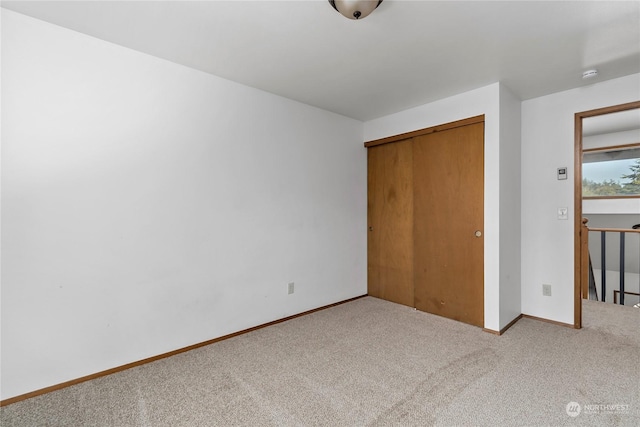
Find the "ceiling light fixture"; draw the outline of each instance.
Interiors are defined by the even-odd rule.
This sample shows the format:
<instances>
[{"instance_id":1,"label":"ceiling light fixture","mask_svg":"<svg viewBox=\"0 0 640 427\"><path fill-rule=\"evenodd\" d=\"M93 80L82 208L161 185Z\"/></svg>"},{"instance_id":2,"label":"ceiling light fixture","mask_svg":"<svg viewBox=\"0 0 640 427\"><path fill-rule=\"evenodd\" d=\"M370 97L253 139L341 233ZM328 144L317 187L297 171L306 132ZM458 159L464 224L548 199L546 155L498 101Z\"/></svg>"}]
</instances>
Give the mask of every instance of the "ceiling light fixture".
<instances>
[{"instance_id":1,"label":"ceiling light fixture","mask_svg":"<svg viewBox=\"0 0 640 427\"><path fill-rule=\"evenodd\" d=\"M344 16L350 19L355 20L361 19L366 17L382 3L382 0L328 0L332 7Z\"/></svg>"},{"instance_id":2,"label":"ceiling light fixture","mask_svg":"<svg viewBox=\"0 0 640 427\"><path fill-rule=\"evenodd\" d=\"M595 69L591 69L593 70L590 70L583 72L582 77L583 79L587 79L595 77L598 75L598 71Z\"/></svg>"}]
</instances>

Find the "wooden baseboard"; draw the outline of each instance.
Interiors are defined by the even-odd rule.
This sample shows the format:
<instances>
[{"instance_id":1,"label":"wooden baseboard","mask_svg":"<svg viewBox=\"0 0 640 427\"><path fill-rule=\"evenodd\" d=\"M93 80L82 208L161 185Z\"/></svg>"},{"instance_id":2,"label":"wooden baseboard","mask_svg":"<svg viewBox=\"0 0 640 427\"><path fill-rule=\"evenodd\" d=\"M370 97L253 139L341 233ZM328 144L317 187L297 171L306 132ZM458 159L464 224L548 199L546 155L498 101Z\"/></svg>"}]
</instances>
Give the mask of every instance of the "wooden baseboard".
<instances>
[{"instance_id":1,"label":"wooden baseboard","mask_svg":"<svg viewBox=\"0 0 640 427\"><path fill-rule=\"evenodd\" d=\"M319 311L353 301L367 296L367 294L341 301L270 322L240 331L220 337L154 356L85 376L58 384L37 390L0 401L0 407L15 403L30 398L65 388L74 385L129 369L135 367L169 357L218 342L254 331L303 316Z\"/></svg>"},{"instance_id":2,"label":"wooden baseboard","mask_svg":"<svg viewBox=\"0 0 640 427\"><path fill-rule=\"evenodd\" d=\"M485 328L483 328L483 331L499 336L503 334L510 328L519 320L524 316L520 314L505 326L505 327L498 331Z\"/></svg>"},{"instance_id":3,"label":"wooden baseboard","mask_svg":"<svg viewBox=\"0 0 640 427\"><path fill-rule=\"evenodd\" d=\"M579 326L572 324L565 323L552 320L525 314L523 314L522 317L539 321L556 325L573 329L580 329L580 326Z\"/></svg>"},{"instance_id":4,"label":"wooden baseboard","mask_svg":"<svg viewBox=\"0 0 640 427\"><path fill-rule=\"evenodd\" d=\"M556 321L525 314L521 314L513 320L507 325L499 331L494 330L485 328L483 328L483 331L496 335L501 335L518 321L522 318L525 318L543 322L552 324L573 329L581 329L578 326L571 324Z\"/></svg>"}]
</instances>

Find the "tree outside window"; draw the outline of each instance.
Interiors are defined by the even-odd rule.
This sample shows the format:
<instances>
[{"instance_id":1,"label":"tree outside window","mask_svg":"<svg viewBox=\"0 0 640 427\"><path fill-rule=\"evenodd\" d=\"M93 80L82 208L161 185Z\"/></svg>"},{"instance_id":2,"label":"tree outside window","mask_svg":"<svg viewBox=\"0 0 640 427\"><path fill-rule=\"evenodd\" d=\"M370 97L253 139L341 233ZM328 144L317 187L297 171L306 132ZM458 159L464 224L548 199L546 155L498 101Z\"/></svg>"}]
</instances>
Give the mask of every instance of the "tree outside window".
<instances>
[{"instance_id":1,"label":"tree outside window","mask_svg":"<svg viewBox=\"0 0 640 427\"><path fill-rule=\"evenodd\" d=\"M640 156L640 147L634 149L588 152L584 152L583 169L583 180L582 185L583 197L629 197L640 196Z\"/></svg>"}]
</instances>

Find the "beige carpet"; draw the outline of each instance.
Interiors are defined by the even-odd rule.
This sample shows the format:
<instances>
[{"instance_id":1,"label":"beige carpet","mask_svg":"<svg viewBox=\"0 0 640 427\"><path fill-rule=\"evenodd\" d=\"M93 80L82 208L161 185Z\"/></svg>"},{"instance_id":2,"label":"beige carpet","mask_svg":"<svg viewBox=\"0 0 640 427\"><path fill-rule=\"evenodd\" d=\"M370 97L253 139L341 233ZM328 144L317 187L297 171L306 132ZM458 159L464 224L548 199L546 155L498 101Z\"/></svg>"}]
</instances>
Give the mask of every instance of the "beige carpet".
<instances>
[{"instance_id":1,"label":"beige carpet","mask_svg":"<svg viewBox=\"0 0 640 427\"><path fill-rule=\"evenodd\" d=\"M368 297L149 364L1 408L1 427L18 426L368 426L538 426L547 425L640 426L640 310L587 301L584 306L584 329L576 330L524 318L499 338L480 329L374 298ZM575 418L567 415L566 405L574 400L582 410Z\"/></svg>"}]
</instances>

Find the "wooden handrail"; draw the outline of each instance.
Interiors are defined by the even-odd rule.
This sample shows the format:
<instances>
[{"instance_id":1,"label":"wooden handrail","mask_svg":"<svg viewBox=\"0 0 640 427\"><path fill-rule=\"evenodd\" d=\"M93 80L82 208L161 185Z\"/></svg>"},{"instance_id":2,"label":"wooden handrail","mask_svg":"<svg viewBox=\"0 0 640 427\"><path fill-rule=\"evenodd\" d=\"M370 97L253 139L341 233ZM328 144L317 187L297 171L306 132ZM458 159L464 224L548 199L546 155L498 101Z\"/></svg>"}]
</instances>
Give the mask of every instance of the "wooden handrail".
<instances>
[{"instance_id":1,"label":"wooden handrail","mask_svg":"<svg viewBox=\"0 0 640 427\"><path fill-rule=\"evenodd\" d=\"M593 231L616 232L623 232L640 233L640 229L628 229L608 228L591 228L587 227L589 231Z\"/></svg>"},{"instance_id":2,"label":"wooden handrail","mask_svg":"<svg viewBox=\"0 0 640 427\"><path fill-rule=\"evenodd\" d=\"M620 291L618 290L614 290L614 294L613 296L614 300L614 304L617 304L618 302L618 296L620 293ZM625 294L640 296L640 293L636 293L628 291L625 291Z\"/></svg>"}]
</instances>

